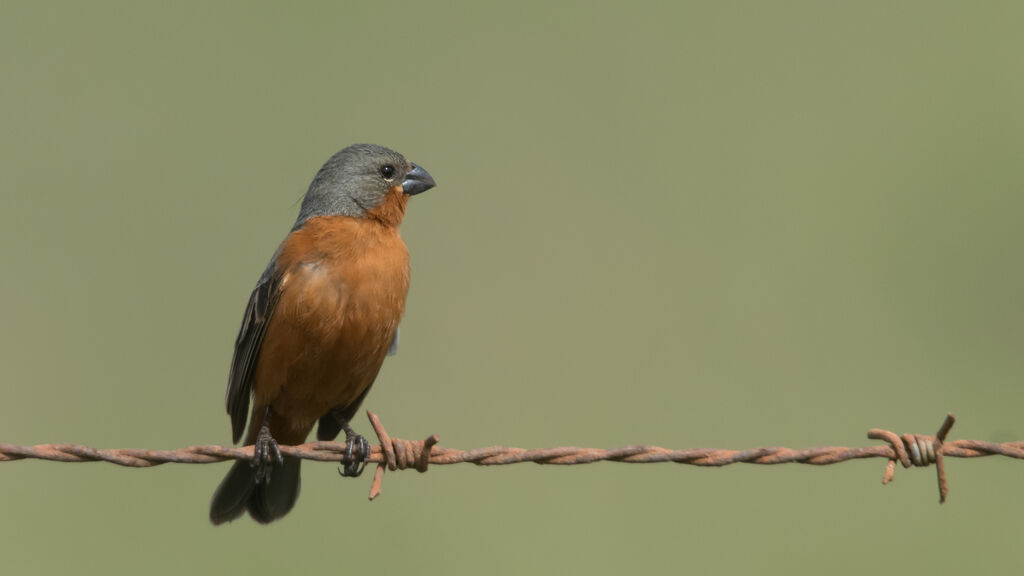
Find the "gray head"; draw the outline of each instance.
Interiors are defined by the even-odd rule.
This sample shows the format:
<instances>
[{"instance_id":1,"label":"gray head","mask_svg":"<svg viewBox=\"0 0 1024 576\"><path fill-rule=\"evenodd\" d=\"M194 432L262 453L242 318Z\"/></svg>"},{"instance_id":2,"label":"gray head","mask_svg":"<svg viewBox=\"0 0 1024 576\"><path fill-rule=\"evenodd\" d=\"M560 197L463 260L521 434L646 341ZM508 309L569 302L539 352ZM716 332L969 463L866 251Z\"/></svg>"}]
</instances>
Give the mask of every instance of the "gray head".
<instances>
[{"instance_id":1,"label":"gray head","mask_svg":"<svg viewBox=\"0 0 1024 576\"><path fill-rule=\"evenodd\" d=\"M396 187L400 186L402 194L410 196L426 191L435 185L434 180L424 169L410 162L401 154L382 146L371 144L355 144L341 150L328 159L316 175L306 192L295 228L299 228L308 219L320 216L339 215L354 217L363 217L380 205Z\"/></svg>"}]
</instances>

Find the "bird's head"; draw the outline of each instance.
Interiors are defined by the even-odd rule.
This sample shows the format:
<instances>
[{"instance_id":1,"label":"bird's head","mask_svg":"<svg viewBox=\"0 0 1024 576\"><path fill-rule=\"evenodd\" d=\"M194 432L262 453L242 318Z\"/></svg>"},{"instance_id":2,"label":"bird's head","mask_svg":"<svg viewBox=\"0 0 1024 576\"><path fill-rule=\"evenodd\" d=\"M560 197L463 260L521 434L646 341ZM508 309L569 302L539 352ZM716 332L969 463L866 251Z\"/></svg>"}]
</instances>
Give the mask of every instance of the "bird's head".
<instances>
[{"instance_id":1,"label":"bird's head","mask_svg":"<svg viewBox=\"0 0 1024 576\"><path fill-rule=\"evenodd\" d=\"M310 185L303 200L296 227L300 227L307 220L314 217L339 215L362 218L375 218L396 225L400 223L407 198L435 187L435 181L426 170L410 162L401 154L385 147L372 144L355 144L341 150L332 156L321 168Z\"/></svg>"}]
</instances>

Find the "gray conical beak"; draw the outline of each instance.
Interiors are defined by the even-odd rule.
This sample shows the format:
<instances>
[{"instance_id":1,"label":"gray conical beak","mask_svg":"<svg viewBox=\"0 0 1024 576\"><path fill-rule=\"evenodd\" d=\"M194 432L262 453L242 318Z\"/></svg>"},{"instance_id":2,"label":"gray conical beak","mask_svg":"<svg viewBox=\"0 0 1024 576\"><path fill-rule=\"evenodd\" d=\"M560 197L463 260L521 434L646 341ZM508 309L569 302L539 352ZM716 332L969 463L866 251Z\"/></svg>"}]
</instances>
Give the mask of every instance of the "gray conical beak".
<instances>
[{"instance_id":1,"label":"gray conical beak","mask_svg":"<svg viewBox=\"0 0 1024 576\"><path fill-rule=\"evenodd\" d=\"M416 164L412 164L413 169L408 173L402 184L403 192L408 195L415 195L431 189L435 186L435 181L427 171Z\"/></svg>"}]
</instances>

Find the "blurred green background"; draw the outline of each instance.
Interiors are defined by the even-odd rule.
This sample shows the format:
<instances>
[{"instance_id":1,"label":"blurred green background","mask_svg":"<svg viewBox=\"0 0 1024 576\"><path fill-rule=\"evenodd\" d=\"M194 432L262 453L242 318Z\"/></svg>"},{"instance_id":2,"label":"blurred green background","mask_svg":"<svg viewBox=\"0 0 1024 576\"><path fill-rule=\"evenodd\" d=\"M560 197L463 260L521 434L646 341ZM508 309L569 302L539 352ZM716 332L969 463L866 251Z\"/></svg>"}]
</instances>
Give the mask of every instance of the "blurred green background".
<instances>
[{"instance_id":1,"label":"blurred green background","mask_svg":"<svg viewBox=\"0 0 1024 576\"><path fill-rule=\"evenodd\" d=\"M250 289L293 220L306 185L329 154L357 140L387 144L429 169L440 186L413 201L402 230L413 256L413 280L399 355L387 362L367 403L397 437L420 438L434 432L450 447L656 444L672 448L865 445L869 427L933 434L947 410L960 417L952 438L1024 440L1024 305L1024 6L1020 3L569 3L40 3L4 1L0 16L0 443L76 442L99 447L169 448L231 441L222 401L233 342ZM937 573L1020 572L1024 464L992 458L949 461L951 500L939 507L933 470L898 471L894 485L879 486L884 463L707 469L671 465L479 468L464 466L388 475L381 499L366 502L369 479L340 480L331 464L305 464L302 497L291 516L267 528L245 520L215 530L207 521L207 503L228 464L131 470L102 464L10 463L0 469L3 574L406 572L491 574L655 572L859 574L884 568Z\"/></svg>"}]
</instances>

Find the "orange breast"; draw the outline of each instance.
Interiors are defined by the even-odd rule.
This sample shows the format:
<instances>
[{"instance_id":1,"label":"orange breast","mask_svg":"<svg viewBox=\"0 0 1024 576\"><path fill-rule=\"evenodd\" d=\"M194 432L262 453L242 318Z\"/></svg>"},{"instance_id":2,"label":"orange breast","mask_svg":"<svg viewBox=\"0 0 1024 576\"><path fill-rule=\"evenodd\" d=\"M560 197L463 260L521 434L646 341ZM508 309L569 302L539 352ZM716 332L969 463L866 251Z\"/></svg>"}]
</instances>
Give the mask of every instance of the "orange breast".
<instances>
[{"instance_id":1,"label":"orange breast","mask_svg":"<svg viewBox=\"0 0 1024 576\"><path fill-rule=\"evenodd\" d=\"M351 404L372 384L384 359L392 337L402 317L409 284L409 257L407 249L396 228L374 220L332 216L312 219L288 237L278 253L277 268L283 276L283 289L264 339L254 377L254 417L260 418L267 405L272 406L271 432L282 444L303 442L318 419L334 407Z\"/></svg>"}]
</instances>

